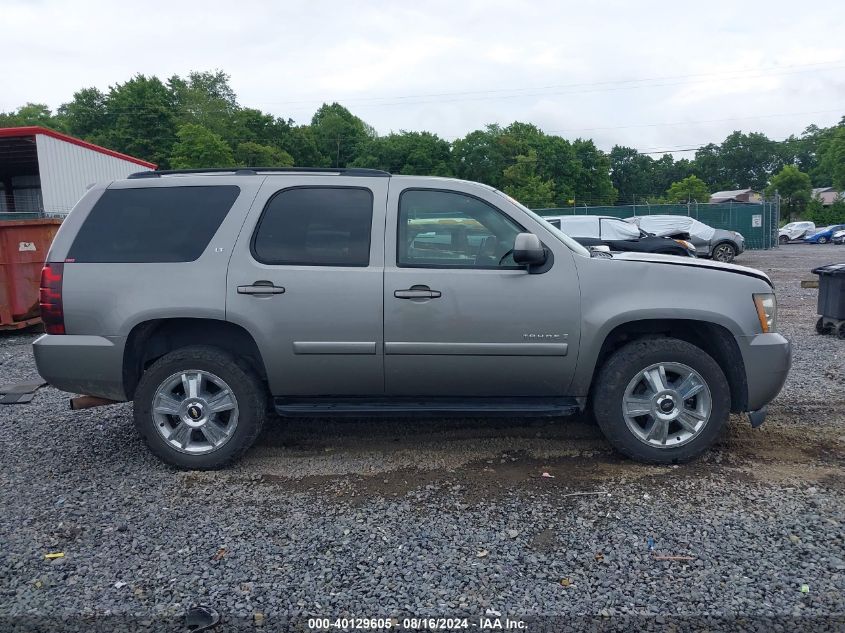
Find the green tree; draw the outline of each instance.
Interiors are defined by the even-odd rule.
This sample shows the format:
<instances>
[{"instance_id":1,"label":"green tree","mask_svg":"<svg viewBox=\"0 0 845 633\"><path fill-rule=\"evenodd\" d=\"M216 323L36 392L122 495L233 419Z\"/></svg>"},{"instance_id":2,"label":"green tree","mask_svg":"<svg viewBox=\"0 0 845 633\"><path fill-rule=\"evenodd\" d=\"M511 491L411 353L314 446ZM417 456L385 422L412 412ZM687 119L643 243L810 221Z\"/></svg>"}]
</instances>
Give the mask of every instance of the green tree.
<instances>
[{"instance_id":1,"label":"green tree","mask_svg":"<svg viewBox=\"0 0 845 633\"><path fill-rule=\"evenodd\" d=\"M487 125L484 130L476 130L455 141L452 146L453 167L458 178L482 182L494 187L501 188L504 168L513 163L515 155L508 151L502 140L503 133L501 127L497 125Z\"/></svg>"},{"instance_id":2,"label":"green tree","mask_svg":"<svg viewBox=\"0 0 845 633\"><path fill-rule=\"evenodd\" d=\"M383 137L372 138L362 146L361 154L352 162L352 166L380 169L399 174L448 176L452 175L449 143L436 135L428 132L403 132L393 133Z\"/></svg>"},{"instance_id":3,"label":"green tree","mask_svg":"<svg viewBox=\"0 0 845 633\"><path fill-rule=\"evenodd\" d=\"M719 151L719 156L724 180L720 188L729 189L736 189L748 187L760 190L765 188L770 178L783 164L778 145L763 134L759 133L752 133L746 134L736 130L724 140Z\"/></svg>"},{"instance_id":4,"label":"green tree","mask_svg":"<svg viewBox=\"0 0 845 633\"><path fill-rule=\"evenodd\" d=\"M296 165L303 166L318 167L327 164L328 160L320 153L314 133L311 126L296 126L290 128L285 138L284 147L293 157Z\"/></svg>"},{"instance_id":5,"label":"green tree","mask_svg":"<svg viewBox=\"0 0 845 633\"><path fill-rule=\"evenodd\" d=\"M157 77L149 77L139 74L123 84L117 84L109 89L105 103L108 123L108 127L102 136L102 143L110 148L156 163L161 167L167 167L176 137L176 112L170 91Z\"/></svg>"},{"instance_id":6,"label":"green tree","mask_svg":"<svg viewBox=\"0 0 845 633\"><path fill-rule=\"evenodd\" d=\"M808 202L802 215L803 219L813 221L818 227L834 224L845 224L845 200L839 198L832 204L828 206L824 206L818 197L814 197Z\"/></svg>"},{"instance_id":7,"label":"green tree","mask_svg":"<svg viewBox=\"0 0 845 633\"><path fill-rule=\"evenodd\" d=\"M710 187L712 191L728 189L732 188L730 183L726 180L725 170L721 157L721 149L719 145L714 143L710 143L698 149L695 153L695 157L692 163L692 173L701 179Z\"/></svg>"},{"instance_id":8,"label":"green tree","mask_svg":"<svg viewBox=\"0 0 845 633\"><path fill-rule=\"evenodd\" d=\"M323 104L314 115L311 122L311 127L318 150L328 164L325 166L338 167L346 167L355 159L365 142L375 136L374 130L344 107L337 103Z\"/></svg>"},{"instance_id":9,"label":"green tree","mask_svg":"<svg viewBox=\"0 0 845 633\"><path fill-rule=\"evenodd\" d=\"M818 171L827 179L827 183L841 191L845 191L845 125L839 125L820 145L820 154L818 164Z\"/></svg>"},{"instance_id":10,"label":"green tree","mask_svg":"<svg viewBox=\"0 0 845 633\"><path fill-rule=\"evenodd\" d=\"M196 123L225 138L230 130L234 115L240 108L234 91L229 84L230 76L221 70L200 72L192 71L185 80L176 74L168 80L167 86L171 93L176 116L177 124Z\"/></svg>"},{"instance_id":11,"label":"green tree","mask_svg":"<svg viewBox=\"0 0 845 633\"><path fill-rule=\"evenodd\" d=\"M19 107L16 111L7 113L0 113L0 127L41 126L56 129L59 127L58 123L48 106L44 104L32 103L28 103L23 106Z\"/></svg>"},{"instance_id":12,"label":"green tree","mask_svg":"<svg viewBox=\"0 0 845 633\"><path fill-rule=\"evenodd\" d=\"M710 190L707 184L696 176L692 175L671 185L666 192L666 197L669 202L678 202L683 203L694 202L705 203L709 201L710 197Z\"/></svg>"},{"instance_id":13,"label":"green tree","mask_svg":"<svg viewBox=\"0 0 845 633\"><path fill-rule=\"evenodd\" d=\"M618 193L613 186L610 176L610 161L607 155L596 147L593 141L589 139L576 139L572 144L576 159L580 165L575 178L574 199L589 205L610 205L615 203Z\"/></svg>"},{"instance_id":14,"label":"green tree","mask_svg":"<svg viewBox=\"0 0 845 633\"><path fill-rule=\"evenodd\" d=\"M285 151L278 148L253 142L254 141L247 141L237 145L234 152L234 163L239 166L264 167L289 167L294 165L294 160L292 156Z\"/></svg>"},{"instance_id":15,"label":"green tree","mask_svg":"<svg viewBox=\"0 0 845 633\"><path fill-rule=\"evenodd\" d=\"M516 199L526 206L536 208L550 207L554 205L555 197L554 184L551 179L545 180L538 175L538 158L537 153L534 149L530 149L527 154L516 156L516 163L506 168L503 173L504 192Z\"/></svg>"},{"instance_id":16,"label":"green tree","mask_svg":"<svg viewBox=\"0 0 845 633\"><path fill-rule=\"evenodd\" d=\"M639 153L636 149L617 145L613 147L609 155L612 183L619 193L619 200L624 203L633 203L638 199L643 200L649 195L659 190L655 185L655 162L651 157Z\"/></svg>"},{"instance_id":17,"label":"green tree","mask_svg":"<svg viewBox=\"0 0 845 633\"><path fill-rule=\"evenodd\" d=\"M170 162L172 167L178 169L201 168L230 167L235 165L231 148L220 136L197 124L184 124L177 132L178 140L173 147L173 152Z\"/></svg>"},{"instance_id":18,"label":"green tree","mask_svg":"<svg viewBox=\"0 0 845 633\"><path fill-rule=\"evenodd\" d=\"M72 101L62 104L57 111L63 123L63 127L71 134L89 140L96 141L106 133L110 123L106 105L106 96L98 89L93 87L82 89L74 93Z\"/></svg>"},{"instance_id":19,"label":"green tree","mask_svg":"<svg viewBox=\"0 0 845 633\"><path fill-rule=\"evenodd\" d=\"M786 165L779 173L774 176L766 190L767 195L780 194L782 201L782 216L785 211L787 221L791 219L793 215L801 212L810 200L812 185L809 175L800 171L795 165Z\"/></svg>"}]
</instances>

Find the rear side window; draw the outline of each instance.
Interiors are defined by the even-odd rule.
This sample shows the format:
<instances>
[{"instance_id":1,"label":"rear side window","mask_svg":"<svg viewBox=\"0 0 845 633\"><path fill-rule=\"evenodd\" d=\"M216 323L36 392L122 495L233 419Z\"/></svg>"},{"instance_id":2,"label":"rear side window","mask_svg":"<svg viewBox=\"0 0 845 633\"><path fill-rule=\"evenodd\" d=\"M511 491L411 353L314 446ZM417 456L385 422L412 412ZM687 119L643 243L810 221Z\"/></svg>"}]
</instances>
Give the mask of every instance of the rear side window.
<instances>
[{"instance_id":1,"label":"rear side window","mask_svg":"<svg viewBox=\"0 0 845 633\"><path fill-rule=\"evenodd\" d=\"M260 220L253 239L252 250L256 260L266 264L365 267L369 265L370 240L373 209L373 195L368 189L337 187L300 187L283 190L274 195L268 203Z\"/></svg>"},{"instance_id":2,"label":"rear side window","mask_svg":"<svg viewBox=\"0 0 845 633\"><path fill-rule=\"evenodd\" d=\"M240 193L238 186L188 186L182 187L161 187L106 190L86 218L69 251L68 260L83 263L192 262L202 254Z\"/></svg>"}]
</instances>

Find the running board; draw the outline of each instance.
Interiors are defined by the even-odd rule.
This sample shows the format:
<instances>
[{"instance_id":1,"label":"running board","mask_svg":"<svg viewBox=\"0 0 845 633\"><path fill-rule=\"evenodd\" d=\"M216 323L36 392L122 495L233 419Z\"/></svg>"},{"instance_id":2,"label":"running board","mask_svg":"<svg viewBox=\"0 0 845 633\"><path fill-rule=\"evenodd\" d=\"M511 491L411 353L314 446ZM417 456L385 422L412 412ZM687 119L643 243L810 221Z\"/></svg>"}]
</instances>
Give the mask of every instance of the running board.
<instances>
[{"instance_id":1,"label":"running board","mask_svg":"<svg viewBox=\"0 0 845 633\"><path fill-rule=\"evenodd\" d=\"M325 397L317 398L293 397L276 397L273 402L277 415L288 417L413 417L553 417L574 415L579 412L580 408L575 398L480 397L476 398L415 398L411 397L379 398Z\"/></svg>"}]
</instances>

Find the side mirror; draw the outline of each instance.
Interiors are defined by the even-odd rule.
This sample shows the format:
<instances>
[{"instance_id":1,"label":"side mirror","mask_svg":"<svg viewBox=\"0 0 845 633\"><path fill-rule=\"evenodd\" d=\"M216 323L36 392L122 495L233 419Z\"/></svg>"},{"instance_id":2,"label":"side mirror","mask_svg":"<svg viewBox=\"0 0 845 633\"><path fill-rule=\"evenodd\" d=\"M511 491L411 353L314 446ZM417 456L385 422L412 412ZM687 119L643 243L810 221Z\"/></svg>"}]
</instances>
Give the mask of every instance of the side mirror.
<instances>
[{"instance_id":1,"label":"side mirror","mask_svg":"<svg viewBox=\"0 0 845 633\"><path fill-rule=\"evenodd\" d=\"M521 233L516 236L514 243L513 256L514 262L520 265L530 266L543 264L546 260L546 252L540 240L536 235L529 233Z\"/></svg>"}]
</instances>

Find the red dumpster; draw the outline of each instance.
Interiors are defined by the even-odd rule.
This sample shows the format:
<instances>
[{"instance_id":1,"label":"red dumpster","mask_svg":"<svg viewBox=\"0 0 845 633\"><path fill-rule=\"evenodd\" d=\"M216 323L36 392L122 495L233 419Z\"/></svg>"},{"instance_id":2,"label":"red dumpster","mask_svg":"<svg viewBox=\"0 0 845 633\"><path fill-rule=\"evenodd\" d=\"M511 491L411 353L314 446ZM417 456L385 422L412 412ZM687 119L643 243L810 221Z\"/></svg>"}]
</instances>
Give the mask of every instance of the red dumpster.
<instances>
[{"instance_id":1,"label":"red dumpster","mask_svg":"<svg viewBox=\"0 0 845 633\"><path fill-rule=\"evenodd\" d=\"M39 323L39 291L40 275L48 250L61 223L61 219L0 220L0 329L16 329Z\"/></svg>"}]
</instances>

